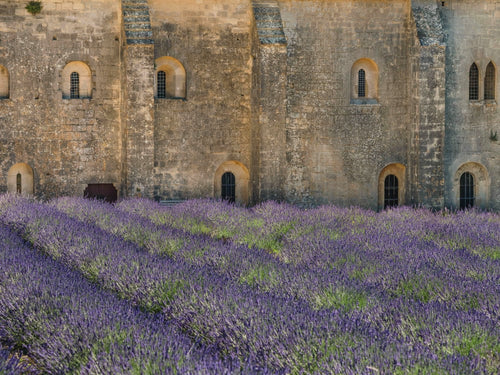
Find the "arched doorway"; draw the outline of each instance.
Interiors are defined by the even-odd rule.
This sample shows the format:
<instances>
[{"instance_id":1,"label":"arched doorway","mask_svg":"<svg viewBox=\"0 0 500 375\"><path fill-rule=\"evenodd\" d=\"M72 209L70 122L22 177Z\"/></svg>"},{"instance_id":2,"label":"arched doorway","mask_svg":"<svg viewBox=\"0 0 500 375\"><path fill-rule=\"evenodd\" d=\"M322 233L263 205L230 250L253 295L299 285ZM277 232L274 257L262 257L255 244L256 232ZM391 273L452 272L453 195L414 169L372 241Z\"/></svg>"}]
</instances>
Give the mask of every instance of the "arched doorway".
<instances>
[{"instance_id":1,"label":"arched doorway","mask_svg":"<svg viewBox=\"0 0 500 375\"><path fill-rule=\"evenodd\" d=\"M468 172L466 172L461 175L460 180L460 209L465 209L470 208L474 206L475 197L474 186L474 178L472 174Z\"/></svg>"},{"instance_id":2,"label":"arched doorway","mask_svg":"<svg viewBox=\"0 0 500 375\"><path fill-rule=\"evenodd\" d=\"M214 177L214 197L219 198L226 199L230 201L240 203L245 205L249 203L250 189L250 178L248 169L241 163L237 161L226 161L219 166L216 171Z\"/></svg>"},{"instance_id":3,"label":"arched doorway","mask_svg":"<svg viewBox=\"0 0 500 375\"><path fill-rule=\"evenodd\" d=\"M453 205L455 208L464 209L474 207L485 209L489 207L490 183L490 178L487 170L482 164L475 162L467 162L463 164L456 170L453 182L453 190L454 198Z\"/></svg>"},{"instance_id":4,"label":"arched doorway","mask_svg":"<svg viewBox=\"0 0 500 375\"><path fill-rule=\"evenodd\" d=\"M405 204L405 177L406 169L404 165L399 163L388 164L380 173L378 181L378 209L383 209L403 205Z\"/></svg>"},{"instance_id":5,"label":"arched doorway","mask_svg":"<svg viewBox=\"0 0 500 375\"><path fill-rule=\"evenodd\" d=\"M231 172L226 172L222 175L221 182L221 198L228 201L232 203L235 202L236 196L235 190L236 186L235 175Z\"/></svg>"},{"instance_id":6,"label":"arched doorway","mask_svg":"<svg viewBox=\"0 0 500 375\"><path fill-rule=\"evenodd\" d=\"M398 206L399 202L398 196L399 190L398 183L398 179L395 175L391 174L386 177L384 183L384 209L389 207L393 207Z\"/></svg>"}]
</instances>

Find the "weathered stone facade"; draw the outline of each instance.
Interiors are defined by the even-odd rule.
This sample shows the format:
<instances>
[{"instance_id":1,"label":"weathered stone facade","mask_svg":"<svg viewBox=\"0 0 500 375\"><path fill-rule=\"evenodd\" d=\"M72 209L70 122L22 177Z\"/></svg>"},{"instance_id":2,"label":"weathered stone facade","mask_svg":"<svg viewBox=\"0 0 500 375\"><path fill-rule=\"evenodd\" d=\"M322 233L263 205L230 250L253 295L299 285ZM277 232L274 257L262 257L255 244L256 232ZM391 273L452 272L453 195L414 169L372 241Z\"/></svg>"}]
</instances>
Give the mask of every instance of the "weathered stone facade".
<instances>
[{"instance_id":1,"label":"weathered stone facade","mask_svg":"<svg viewBox=\"0 0 500 375\"><path fill-rule=\"evenodd\" d=\"M376 209L392 203L433 207L459 207L461 197L472 205L500 210L500 116L497 106L499 92L497 66L500 62L500 3L496 0L168 0L42 0L42 12L34 16L25 11L25 0L0 0L0 191L18 191L44 198L62 195L83 195L89 184L113 184L121 197L139 195L160 199L181 199L222 196L228 187L220 180L229 174L235 178L234 198L251 204L268 199L284 200L305 205L323 204L356 205ZM470 67L475 63L478 68L478 99L470 99ZM472 186L460 186L465 174L474 181ZM491 98L491 71L494 91Z\"/></svg>"}]
</instances>

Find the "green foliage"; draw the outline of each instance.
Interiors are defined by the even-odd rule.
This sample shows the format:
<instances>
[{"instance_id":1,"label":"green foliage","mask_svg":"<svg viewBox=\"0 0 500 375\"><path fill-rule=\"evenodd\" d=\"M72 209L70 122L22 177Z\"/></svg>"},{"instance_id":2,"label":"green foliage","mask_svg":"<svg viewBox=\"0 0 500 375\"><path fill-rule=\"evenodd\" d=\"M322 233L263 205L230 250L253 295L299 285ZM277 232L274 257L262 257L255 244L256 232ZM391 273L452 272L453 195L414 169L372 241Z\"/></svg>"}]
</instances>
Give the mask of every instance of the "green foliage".
<instances>
[{"instance_id":1,"label":"green foliage","mask_svg":"<svg viewBox=\"0 0 500 375\"><path fill-rule=\"evenodd\" d=\"M482 255L493 260L497 260L500 259L500 247L487 247L489 248L485 248Z\"/></svg>"},{"instance_id":2,"label":"green foliage","mask_svg":"<svg viewBox=\"0 0 500 375\"><path fill-rule=\"evenodd\" d=\"M82 271L87 278L92 282L98 282L99 280L100 269L108 263L108 257L100 255L90 260L84 265L82 265Z\"/></svg>"},{"instance_id":3,"label":"green foliage","mask_svg":"<svg viewBox=\"0 0 500 375\"><path fill-rule=\"evenodd\" d=\"M361 281L365 280L368 276L373 274L375 273L377 269L375 265L369 265L361 268L355 269L354 270L350 272L350 277Z\"/></svg>"},{"instance_id":4,"label":"green foliage","mask_svg":"<svg viewBox=\"0 0 500 375\"><path fill-rule=\"evenodd\" d=\"M313 302L314 309L329 309L333 308L348 311L355 309L359 309L361 310L367 306L368 300L366 295L360 292L348 290L344 288L338 288L334 289L330 287L314 297Z\"/></svg>"},{"instance_id":5,"label":"green foliage","mask_svg":"<svg viewBox=\"0 0 500 375\"><path fill-rule=\"evenodd\" d=\"M264 290L268 290L272 289L278 285L279 279L279 275L276 270L269 265L257 265L257 266L249 270L246 274L242 275L239 279L241 283L245 283L253 287L256 286L260 286Z\"/></svg>"},{"instance_id":6,"label":"green foliage","mask_svg":"<svg viewBox=\"0 0 500 375\"><path fill-rule=\"evenodd\" d=\"M158 374L160 373L160 369L158 365L151 360L146 360L135 358L130 361L131 369L131 374L136 375L153 375Z\"/></svg>"},{"instance_id":7,"label":"green foliage","mask_svg":"<svg viewBox=\"0 0 500 375\"><path fill-rule=\"evenodd\" d=\"M407 280L402 280L399 284L396 290L396 295L400 296L404 296L418 300L425 303L438 299L438 295L442 295L442 289L438 281L429 281L422 283L420 279L415 278L411 278Z\"/></svg>"},{"instance_id":8,"label":"green foliage","mask_svg":"<svg viewBox=\"0 0 500 375\"><path fill-rule=\"evenodd\" d=\"M120 328L121 327L117 327L113 330L109 330L106 336L105 336L94 344L92 348L92 353L96 354L100 353L103 349L108 355L111 351L111 350L114 345L124 345L129 335L129 332Z\"/></svg>"},{"instance_id":9,"label":"green foliage","mask_svg":"<svg viewBox=\"0 0 500 375\"><path fill-rule=\"evenodd\" d=\"M466 332L461 338L455 347L455 351L461 355L468 356L472 354L479 355L484 358L491 353L497 353L500 357L500 344L496 338L490 335L485 332Z\"/></svg>"},{"instance_id":10,"label":"green foliage","mask_svg":"<svg viewBox=\"0 0 500 375\"><path fill-rule=\"evenodd\" d=\"M149 299L145 306L144 306L147 311L154 312L161 312L161 311L165 305L169 305L180 291L184 288L185 282L182 280L164 280L152 293L152 299Z\"/></svg>"},{"instance_id":11,"label":"green foliage","mask_svg":"<svg viewBox=\"0 0 500 375\"><path fill-rule=\"evenodd\" d=\"M41 1L29 1L26 6L25 9L30 13L33 15L35 15L41 12L42 8Z\"/></svg>"}]
</instances>

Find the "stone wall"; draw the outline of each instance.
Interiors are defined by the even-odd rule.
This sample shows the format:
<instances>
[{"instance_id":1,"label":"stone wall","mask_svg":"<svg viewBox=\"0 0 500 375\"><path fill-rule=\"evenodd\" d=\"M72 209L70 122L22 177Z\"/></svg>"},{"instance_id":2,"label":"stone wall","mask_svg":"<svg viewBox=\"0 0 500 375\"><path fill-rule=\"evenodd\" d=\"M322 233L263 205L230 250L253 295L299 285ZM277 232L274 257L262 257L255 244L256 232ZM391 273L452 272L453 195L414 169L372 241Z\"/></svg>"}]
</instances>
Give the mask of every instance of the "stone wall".
<instances>
[{"instance_id":1,"label":"stone wall","mask_svg":"<svg viewBox=\"0 0 500 375\"><path fill-rule=\"evenodd\" d=\"M187 75L185 99L156 99L155 104L155 197L164 199L215 196L215 173L223 163L237 161L253 174L252 155L253 145L251 119L252 71L253 67L252 50L252 11L250 1L240 0L211 1L179 0L168 1L155 0L149 1L155 45L155 59L165 56L175 57L184 67Z\"/></svg>"},{"instance_id":2,"label":"stone wall","mask_svg":"<svg viewBox=\"0 0 500 375\"><path fill-rule=\"evenodd\" d=\"M120 98L121 94L120 59L120 28L121 22L120 1L98 0L44 0L42 12L34 17L25 10L26 0L0 0L0 64L8 69L10 78L10 97L0 101L0 191L7 191L7 175L10 168L17 163L27 164L34 170L34 192L37 196L45 198L58 195L82 195L87 183L113 183L119 190L121 181L121 145ZM66 64L73 61L81 61L90 68L92 81L91 99L62 99L62 71Z\"/></svg>"},{"instance_id":3,"label":"stone wall","mask_svg":"<svg viewBox=\"0 0 500 375\"><path fill-rule=\"evenodd\" d=\"M113 183L122 196L141 195L159 199L182 199L220 196L222 174L230 171L238 178L237 198L246 204L268 199L285 200L303 205L328 203L376 208L383 206L384 178L395 173L400 187L399 204L418 204L436 208L458 205L460 174L468 172L475 176L477 205L500 209L500 117L498 109L498 66L500 59L500 6L497 0L207 0L44 0L42 13L33 16L25 10L25 0L0 0L0 192L15 189L17 172L28 175L21 187L44 199L60 195L82 195L87 184ZM157 71L170 63L175 73L169 84L175 93L162 99L157 90ZM495 100L483 100L484 71L490 60L497 69ZM468 96L469 68L474 61L480 72L480 99L471 101ZM68 77L76 69L90 97L70 99ZM359 89L361 69L366 77L366 93ZM31 190L25 185L34 180Z\"/></svg>"},{"instance_id":4,"label":"stone wall","mask_svg":"<svg viewBox=\"0 0 500 375\"><path fill-rule=\"evenodd\" d=\"M254 171L255 201L270 200L283 200L286 175L286 139L287 49L287 43L284 35L280 9L278 1L258 0L252 2L256 28L254 36L255 45L254 74L258 79L254 82L255 108L254 134L253 138L257 144L258 148L254 150Z\"/></svg>"},{"instance_id":5,"label":"stone wall","mask_svg":"<svg viewBox=\"0 0 500 375\"><path fill-rule=\"evenodd\" d=\"M481 196L482 206L500 209L500 142L489 138L493 134L500 134L500 112L498 108L499 88L498 70L500 66L500 3L495 0L455 0L446 2L446 6L440 8L447 36L446 67L446 117L445 170L445 206L457 207L459 194L458 185L459 172L464 172L461 167L467 164L471 166L467 171L472 173L478 183L476 193ZM491 60L496 66L496 100L484 101L483 84L486 66ZM469 70L474 61L479 69L479 101L469 101ZM476 168L483 169L482 173L475 173Z\"/></svg>"},{"instance_id":6,"label":"stone wall","mask_svg":"<svg viewBox=\"0 0 500 375\"><path fill-rule=\"evenodd\" d=\"M414 49L415 59L412 65L412 80L415 86L413 90L413 103L415 107L415 128L412 134L412 143L411 148L413 164L413 175L411 180L412 190L411 188L412 201L426 207L438 209L443 207L444 201L444 163L443 165L445 130L445 53L446 49L443 26L437 5L434 1L414 1L412 5L412 11L418 38Z\"/></svg>"},{"instance_id":7,"label":"stone wall","mask_svg":"<svg viewBox=\"0 0 500 375\"><path fill-rule=\"evenodd\" d=\"M357 205L378 208L378 177L385 166L396 163L408 166L409 135L414 121L411 105L411 89L410 50L414 42L414 30L411 26L410 2L406 0L390 1L307 1L284 0L279 2L286 36L288 41L287 90L286 159L286 199L304 204L317 203L333 203L341 205ZM378 69L378 93L375 101L352 101L352 67L359 59L370 59Z\"/></svg>"}]
</instances>

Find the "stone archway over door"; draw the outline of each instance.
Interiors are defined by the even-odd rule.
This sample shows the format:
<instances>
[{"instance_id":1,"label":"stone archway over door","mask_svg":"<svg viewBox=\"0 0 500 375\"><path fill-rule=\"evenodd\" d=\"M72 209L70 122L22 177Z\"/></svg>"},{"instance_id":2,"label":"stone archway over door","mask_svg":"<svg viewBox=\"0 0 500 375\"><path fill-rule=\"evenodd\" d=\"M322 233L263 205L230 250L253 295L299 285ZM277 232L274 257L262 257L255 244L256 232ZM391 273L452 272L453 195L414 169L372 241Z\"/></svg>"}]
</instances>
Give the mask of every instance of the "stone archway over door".
<instances>
[{"instance_id":1,"label":"stone archway over door","mask_svg":"<svg viewBox=\"0 0 500 375\"><path fill-rule=\"evenodd\" d=\"M249 203L250 192L250 188L249 184L250 178L249 172L245 165L237 161L226 161L218 167L215 173L214 180L214 196L217 198L223 198L222 192L223 176L228 176L233 175L234 179L232 189L234 189L234 201L245 205Z\"/></svg>"},{"instance_id":2,"label":"stone archway over door","mask_svg":"<svg viewBox=\"0 0 500 375\"><path fill-rule=\"evenodd\" d=\"M405 177L406 169L404 165L399 163L388 164L380 173L378 181L378 208L383 209L387 207L405 205Z\"/></svg>"},{"instance_id":3,"label":"stone archway over door","mask_svg":"<svg viewBox=\"0 0 500 375\"><path fill-rule=\"evenodd\" d=\"M34 182L33 171L31 167L27 164L23 163L17 163L10 168L8 172L7 178L7 182L8 192L12 193L16 193L24 195L33 195L34 191Z\"/></svg>"},{"instance_id":4,"label":"stone archway over door","mask_svg":"<svg viewBox=\"0 0 500 375\"><path fill-rule=\"evenodd\" d=\"M488 171L482 164L475 162L467 162L460 166L455 173L453 183L454 205L455 208L465 208L461 206L472 206L484 209L488 208L489 204L490 186L490 179ZM469 177L468 186L468 192L466 195L471 199L461 203L461 199L467 198L464 196L465 180L465 176Z\"/></svg>"}]
</instances>

